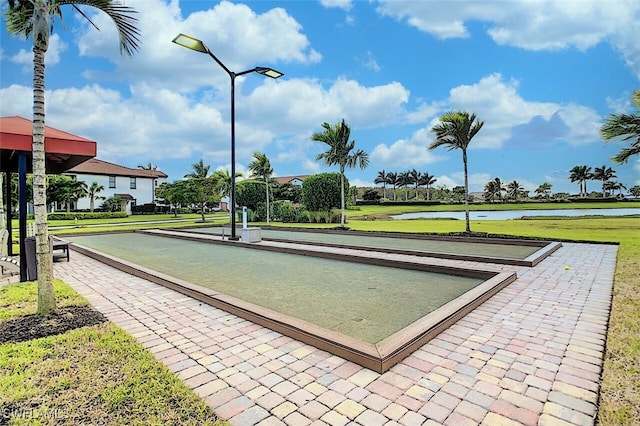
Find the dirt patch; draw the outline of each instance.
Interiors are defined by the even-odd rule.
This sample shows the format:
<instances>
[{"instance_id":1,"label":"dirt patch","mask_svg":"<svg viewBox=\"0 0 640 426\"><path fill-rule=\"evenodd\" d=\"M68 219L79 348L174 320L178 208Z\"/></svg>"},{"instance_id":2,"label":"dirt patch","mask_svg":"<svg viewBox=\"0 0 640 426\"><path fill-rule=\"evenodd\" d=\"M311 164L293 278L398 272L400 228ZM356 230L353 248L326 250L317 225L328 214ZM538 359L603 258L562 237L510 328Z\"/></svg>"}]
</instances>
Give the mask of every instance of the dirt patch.
<instances>
[{"instance_id":1,"label":"dirt patch","mask_svg":"<svg viewBox=\"0 0 640 426\"><path fill-rule=\"evenodd\" d=\"M88 306L70 306L57 309L57 313L45 316L34 314L17 317L4 321L0 323L0 343L4 343L11 342L16 343L49 336L61 334L80 327L96 325L107 321L103 314Z\"/></svg>"}]
</instances>

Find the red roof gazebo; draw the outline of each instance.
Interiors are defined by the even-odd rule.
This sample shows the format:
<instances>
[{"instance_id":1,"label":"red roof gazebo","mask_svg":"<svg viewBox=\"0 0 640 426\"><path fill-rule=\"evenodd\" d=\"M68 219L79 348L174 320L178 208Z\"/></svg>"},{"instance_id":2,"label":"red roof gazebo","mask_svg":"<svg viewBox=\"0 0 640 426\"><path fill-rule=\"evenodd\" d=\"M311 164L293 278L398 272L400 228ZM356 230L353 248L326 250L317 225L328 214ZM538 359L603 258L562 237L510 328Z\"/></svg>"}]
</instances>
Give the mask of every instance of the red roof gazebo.
<instances>
[{"instance_id":1,"label":"red roof gazebo","mask_svg":"<svg viewBox=\"0 0 640 426\"><path fill-rule=\"evenodd\" d=\"M45 126L45 140L46 174L59 174L87 160L96 156L97 146L96 142L49 126ZM27 155L27 173L31 173L32 155L32 120L17 116L10 117L0 117L0 167L3 172L9 171L18 172L18 153L22 152Z\"/></svg>"},{"instance_id":2,"label":"red roof gazebo","mask_svg":"<svg viewBox=\"0 0 640 426\"><path fill-rule=\"evenodd\" d=\"M26 174L32 172L32 148L33 138L32 133L33 125L31 120L17 116L0 117L0 172L5 173L8 178L11 173L19 173L20 200L19 207L21 281L26 281L26 261L24 240L26 236ZM59 174L96 156L97 142L47 126L45 126L45 168L47 174ZM7 208L7 229L11 235L12 231L11 220L11 208ZM9 207L11 198L11 185L7 183L5 199ZM8 248L10 256L12 253L11 242Z\"/></svg>"}]
</instances>

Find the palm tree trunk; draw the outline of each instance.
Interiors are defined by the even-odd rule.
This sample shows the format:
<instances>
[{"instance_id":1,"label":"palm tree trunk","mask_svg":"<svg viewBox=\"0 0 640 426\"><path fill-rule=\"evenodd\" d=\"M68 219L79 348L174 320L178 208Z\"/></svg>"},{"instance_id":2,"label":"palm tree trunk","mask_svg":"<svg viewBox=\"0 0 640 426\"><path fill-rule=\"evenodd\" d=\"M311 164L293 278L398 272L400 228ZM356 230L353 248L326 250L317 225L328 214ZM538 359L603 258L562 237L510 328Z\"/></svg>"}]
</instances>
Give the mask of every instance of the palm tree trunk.
<instances>
[{"instance_id":1,"label":"palm tree trunk","mask_svg":"<svg viewBox=\"0 0 640 426\"><path fill-rule=\"evenodd\" d=\"M33 196L36 233L36 257L38 277L38 295L37 312L41 315L47 315L56 312L56 305L52 281L52 262L48 232L46 203L45 156L44 144L45 132L45 51L34 46L34 73L33 82L34 86L33 123L33 144L32 149L33 159L32 163L33 171Z\"/></svg>"},{"instance_id":2,"label":"palm tree trunk","mask_svg":"<svg viewBox=\"0 0 640 426\"><path fill-rule=\"evenodd\" d=\"M269 190L268 179L266 178L265 177L266 196L266 217L267 225L269 225L270 219L269 199Z\"/></svg>"},{"instance_id":3,"label":"palm tree trunk","mask_svg":"<svg viewBox=\"0 0 640 426\"><path fill-rule=\"evenodd\" d=\"M462 150L463 155L464 175L465 200L465 210L466 230L467 234L471 232L470 228L469 205L468 200L469 196L468 187L468 175L467 158L467 154L465 149Z\"/></svg>"},{"instance_id":4,"label":"palm tree trunk","mask_svg":"<svg viewBox=\"0 0 640 426\"><path fill-rule=\"evenodd\" d=\"M345 200L344 179L344 166L340 166L341 186L341 227L344 228L345 226Z\"/></svg>"}]
</instances>

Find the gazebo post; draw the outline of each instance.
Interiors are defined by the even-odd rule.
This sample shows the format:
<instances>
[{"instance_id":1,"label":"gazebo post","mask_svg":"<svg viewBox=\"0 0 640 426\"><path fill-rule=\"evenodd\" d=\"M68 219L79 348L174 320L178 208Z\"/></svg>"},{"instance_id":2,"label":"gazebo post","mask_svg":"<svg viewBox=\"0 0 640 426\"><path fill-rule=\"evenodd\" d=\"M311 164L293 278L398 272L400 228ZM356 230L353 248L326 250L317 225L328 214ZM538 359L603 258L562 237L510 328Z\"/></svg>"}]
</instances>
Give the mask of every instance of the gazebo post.
<instances>
[{"instance_id":1,"label":"gazebo post","mask_svg":"<svg viewBox=\"0 0 640 426\"><path fill-rule=\"evenodd\" d=\"M25 243L27 223L27 196L26 191L27 187L26 183L27 157L26 153L20 152L18 160L19 198L19 236L20 258L20 282L27 281L27 260Z\"/></svg>"},{"instance_id":2,"label":"gazebo post","mask_svg":"<svg viewBox=\"0 0 640 426\"><path fill-rule=\"evenodd\" d=\"M13 256L12 233L12 207L11 203L12 199L11 180L11 172L7 171L4 173L6 186L5 191L5 198L7 206L5 211L6 219L6 229L9 235L8 242L7 253L9 257Z\"/></svg>"}]
</instances>

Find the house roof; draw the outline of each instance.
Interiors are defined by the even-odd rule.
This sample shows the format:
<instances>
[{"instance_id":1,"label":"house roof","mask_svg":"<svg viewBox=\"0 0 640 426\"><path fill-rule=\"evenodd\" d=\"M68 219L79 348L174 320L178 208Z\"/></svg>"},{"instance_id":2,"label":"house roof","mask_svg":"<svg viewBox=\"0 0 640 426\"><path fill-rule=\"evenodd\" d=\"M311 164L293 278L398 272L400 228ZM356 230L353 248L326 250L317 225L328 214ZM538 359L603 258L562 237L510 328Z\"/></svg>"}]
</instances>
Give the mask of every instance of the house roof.
<instances>
[{"instance_id":1,"label":"house roof","mask_svg":"<svg viewBox=\"0 0 640 426\"><path fill-rule=\"evenodd\" d=\"M138 168L129 168L93 158L67 171L67 173L79 174L108 175L135 177L158 178L167 178L166 174L160 171L154 170L146 170Z\"/></svg>"},{"instance_id":2,"label":"house roof","mask_svg":"<svg viewBox=\"0 0 640 426\"><path fill-rule=\"evenodd\" d=\"M45 125L45 160L46 174L59 174L95 156L97 149L97 142ZM18 116L11 116L7 117L0 117L0 162L3 170L18 171L18 156L16 152L27 153L27 172L31 173L32 167L33 124L31 120Z\"/></svg>"},{"instance_id":3,"label":"house roof","mask_svg":"<svg viewBox=\"0 0 640 426\"><path fill-rule=\"evenodd\" d=\"M284 184L292 182L292 181L297 180L303 181L310 175L296 175L294 176L283 176L275 177L276 181L280 184Z\"/></svg>"}]
</instances>

